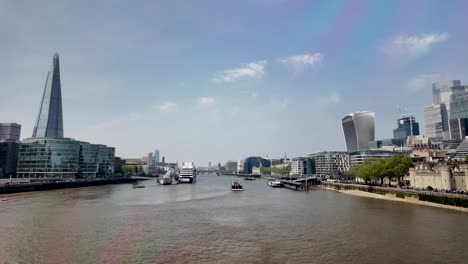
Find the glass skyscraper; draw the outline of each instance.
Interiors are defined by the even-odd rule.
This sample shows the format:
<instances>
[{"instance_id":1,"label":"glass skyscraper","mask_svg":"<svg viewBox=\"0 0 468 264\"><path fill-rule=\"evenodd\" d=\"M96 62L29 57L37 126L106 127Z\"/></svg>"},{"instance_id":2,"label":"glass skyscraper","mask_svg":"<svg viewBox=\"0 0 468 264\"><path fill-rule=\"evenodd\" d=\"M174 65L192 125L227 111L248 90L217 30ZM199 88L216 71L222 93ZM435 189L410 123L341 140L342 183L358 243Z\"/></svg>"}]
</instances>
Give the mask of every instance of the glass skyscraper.
<instances>
[{"instance_id":1,"label":"glass skyscraper","mask_svg":"<svg viewBox=\"0 0 468 264\"><path fill-rule=\"evenodd\" d=\"M394 139L402 140L402 141L406 142L407 137L411 135L418 135L420 134L419 129L419 125L416 121L414 117L415 116L406 116L408 117L403 117L397 120L397 128L393 130Z\"/></svg>"},{"instance_id":2,"label":"glass skyscraper","mask_svg":"<svg viewBox=\"0 0 468 264\"><path fill-rule=\"evenodd\" d=\"M342 124L347 150L349 152L368 149L368 142L374 140L375 136L375 114L372 112L363 111L349 114L342 119Z\"/></svg>"},{"instance_id":3,"label":"glass skyscraper","mask_svg":"<svg viewBox=\"0 0 468 264\"><path fill-rule=\"evenodd\" d=\"M59 56L57 52L53 58L53 65L48 73L37 120L36 124L34 128L32 137L35 138L47 137L62 138L64 134L63 133L62 99L61 92L60 70L59 65Z\"/></svg>"}]
</instances>

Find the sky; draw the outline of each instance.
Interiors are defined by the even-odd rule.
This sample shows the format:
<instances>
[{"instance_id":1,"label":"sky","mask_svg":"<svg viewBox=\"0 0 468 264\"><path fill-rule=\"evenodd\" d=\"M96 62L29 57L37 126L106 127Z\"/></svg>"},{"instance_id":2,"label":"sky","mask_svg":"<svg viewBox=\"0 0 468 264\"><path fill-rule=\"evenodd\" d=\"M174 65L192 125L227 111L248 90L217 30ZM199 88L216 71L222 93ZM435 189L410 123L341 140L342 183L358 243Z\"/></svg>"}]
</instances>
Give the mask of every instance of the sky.
<instances>
[{"instance_id":1,"label":"sky","mask_svg":"<svg viewBox=\"0 0 468 264\"><path fill-rule=\"evenodd\" d=\"M156 149L169 161L194 161L201 166L257 155L270 158L293 157L325 150L346 150L340 119L353 111L374 111L376 116L376 139L391 138L401 111L415 115L423 132L423 107L432 104L431 83L455 78L468 85L468 31L466 27L467 0L437 1L387 1L355 0L351 1L259 0L220 1L214 0L184 1L180 0L148 1L43 1L2 0L0 7L0 122L16 122L22 125L21 138L31 137L47 75L55 52L60 53L60 59L65 137L114 146L118 157L141 157Z\"/></svg>"}]
</instances>

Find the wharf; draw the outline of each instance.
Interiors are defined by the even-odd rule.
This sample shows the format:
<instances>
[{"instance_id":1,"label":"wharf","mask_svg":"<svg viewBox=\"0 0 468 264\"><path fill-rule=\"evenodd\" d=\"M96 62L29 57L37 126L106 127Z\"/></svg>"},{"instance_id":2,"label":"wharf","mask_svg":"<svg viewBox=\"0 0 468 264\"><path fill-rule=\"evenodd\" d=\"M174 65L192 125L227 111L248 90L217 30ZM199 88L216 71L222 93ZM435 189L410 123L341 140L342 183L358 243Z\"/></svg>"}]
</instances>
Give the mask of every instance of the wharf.
<instances>
[{"instance_id":1,"label":"wharf","mask_svg":"<svg viewBox=\"0 0 468 264\"><path fill-rule=\"evenodd\" d=\"M0 184L0 194L4 194L24 192L39 191L54 190L58 189L75 188L113 184L129 183L136 182L138 179L128 177L124 178L112 178L100 179L78 180L69 181L49 182L39 182L27 183L5 184Z\"/></svg>"},{"instance_id":2,"label":"wharf","mask_svg":"<svg viewBox=\"0 0 468 264\"><path fill-rule=\"evenodd\" d=\"M319 181L315 178L306 178L304 179L300 179L292 181L293 180L281 180L281 183L287 188L297 191L306 191L308 190L310 186L314 186L318 184Z\"/></svg>"}]
</instances>

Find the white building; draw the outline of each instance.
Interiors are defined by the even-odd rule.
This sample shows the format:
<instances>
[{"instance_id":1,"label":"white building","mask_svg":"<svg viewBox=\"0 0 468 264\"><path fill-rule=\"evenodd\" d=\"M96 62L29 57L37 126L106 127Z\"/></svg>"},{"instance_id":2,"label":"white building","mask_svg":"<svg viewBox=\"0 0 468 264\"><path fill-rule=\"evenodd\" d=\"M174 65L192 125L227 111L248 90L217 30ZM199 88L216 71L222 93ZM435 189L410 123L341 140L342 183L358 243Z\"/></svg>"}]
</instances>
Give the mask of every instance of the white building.
<instances>
[{"instance_id":1,"label":"white building","mask_svg":"<svg viewBox=\"0 0 468 264\"><path fill-rule=\"evenodd\" d=\"M309 157L297 157L292 159L291 164L291 170L290 175L301 176L308 174L313 174L314 172L314 166L313 161L314 160Z\"/></svg>"},{"instance_id":2,"label":"white building","mask_svg":"<svg viewBox=\"0 0 468 264\"><path fill-rule=\"evenodd\" d=\"M309 155L310 158L314 159L315 169L315 174L322 177L331 176L338 176L345 173L349 171L350 167L350 158L347 152L341 151L326 151L314 153Z\"/></svg>"}]
</instances>

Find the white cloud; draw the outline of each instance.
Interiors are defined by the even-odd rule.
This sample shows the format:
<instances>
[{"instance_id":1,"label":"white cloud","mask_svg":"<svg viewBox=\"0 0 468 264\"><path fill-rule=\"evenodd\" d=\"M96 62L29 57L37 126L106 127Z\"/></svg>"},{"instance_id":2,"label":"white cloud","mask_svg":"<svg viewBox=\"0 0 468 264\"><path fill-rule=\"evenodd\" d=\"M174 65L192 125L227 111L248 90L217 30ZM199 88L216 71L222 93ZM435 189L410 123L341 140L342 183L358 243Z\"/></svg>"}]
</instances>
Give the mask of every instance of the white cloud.
<instances>
[{"instance_id":1,"label":"white cloud","mask_svg":"<svg viewBox=\"0 0 468 264\"><path fill-rule=\"evenodd\" d=\"M265 67L267 63L264 59L261 61L251 62L241 67L220 71L215 74L214 81L223 82L232 82L242 78L258 78L262 77L265 72Z\"/></svg>"},{"instance_id":2,"label":"white cloud","mask_svg":"<svg viewBox=\"0 0 468 264\"><path fill-rule=\"evenodd\" d=\"M216 103L216 99L212 97L202 97L200 98L199 98L198 102L200 103L198 104L205 105L212 105Z\"/></svg>"},{"instance_id":3,"label":"white cloud","mask_svg":"<svg viewBox=\"0 0 468 264\"><path fill-rule=\"evenodd\" d=\"M333 92L325 96L319 97L319 102L322 104L337 104L341 102L341 96L340 94L336 92Z\"/></svg>"},{"instance_id":4,"label":"white cloud","mask_svg":"<svg viewBox=\"0 0 468 264\"><path fill-rule=\"evenodd\" d=\"M395 37L387 44L382 48L384 52L388 53L390 55L399 57L404 56L413 56L420 55L424 53L428 52L433 44L443 42L449 39L449 33L444 32L439 34L422 34L406 36L400 35Z\"/></svg>"},{"instance_id":5,"label":"white cloud","mask_svg":"<svg viewBox=\"0 0 468 264\"><path fill-rule=\"evenodd\" d=\"M279 62L288 67L294 68L293 69L297 72L302 72L315 65L319 64L323 61L324 55L321 53L316 53L312 54L305 54L295 55L279 59L278 60Z\"/></svg>"},{"instance_id":6,"label":"white cloud","mask_svg":"<svg viewBox=\"0 0 468 264\"><path fill-rule=\"evenodd\" d=\"M412 78L408 80L406 85L409 91L412 92L417 92L426 89L426 90L430 90L432 86L433 83L451 79L449 76L451 76L451 74L445 73L433 73L431 74L422 74L415 76Z\"/></svg>"},{"instance_id":7,"label":"white cloud","mask_svg":"<svg viewBox=\"0 0 468 264\"><path fill-rule=\"evenodd\" d=\"M161 104L160 104L155 107L157 109L161 112L172 112L177 110L178 109L178 105L176 103L172 102L165 102Z\"/></svg>"}]
</instances>

